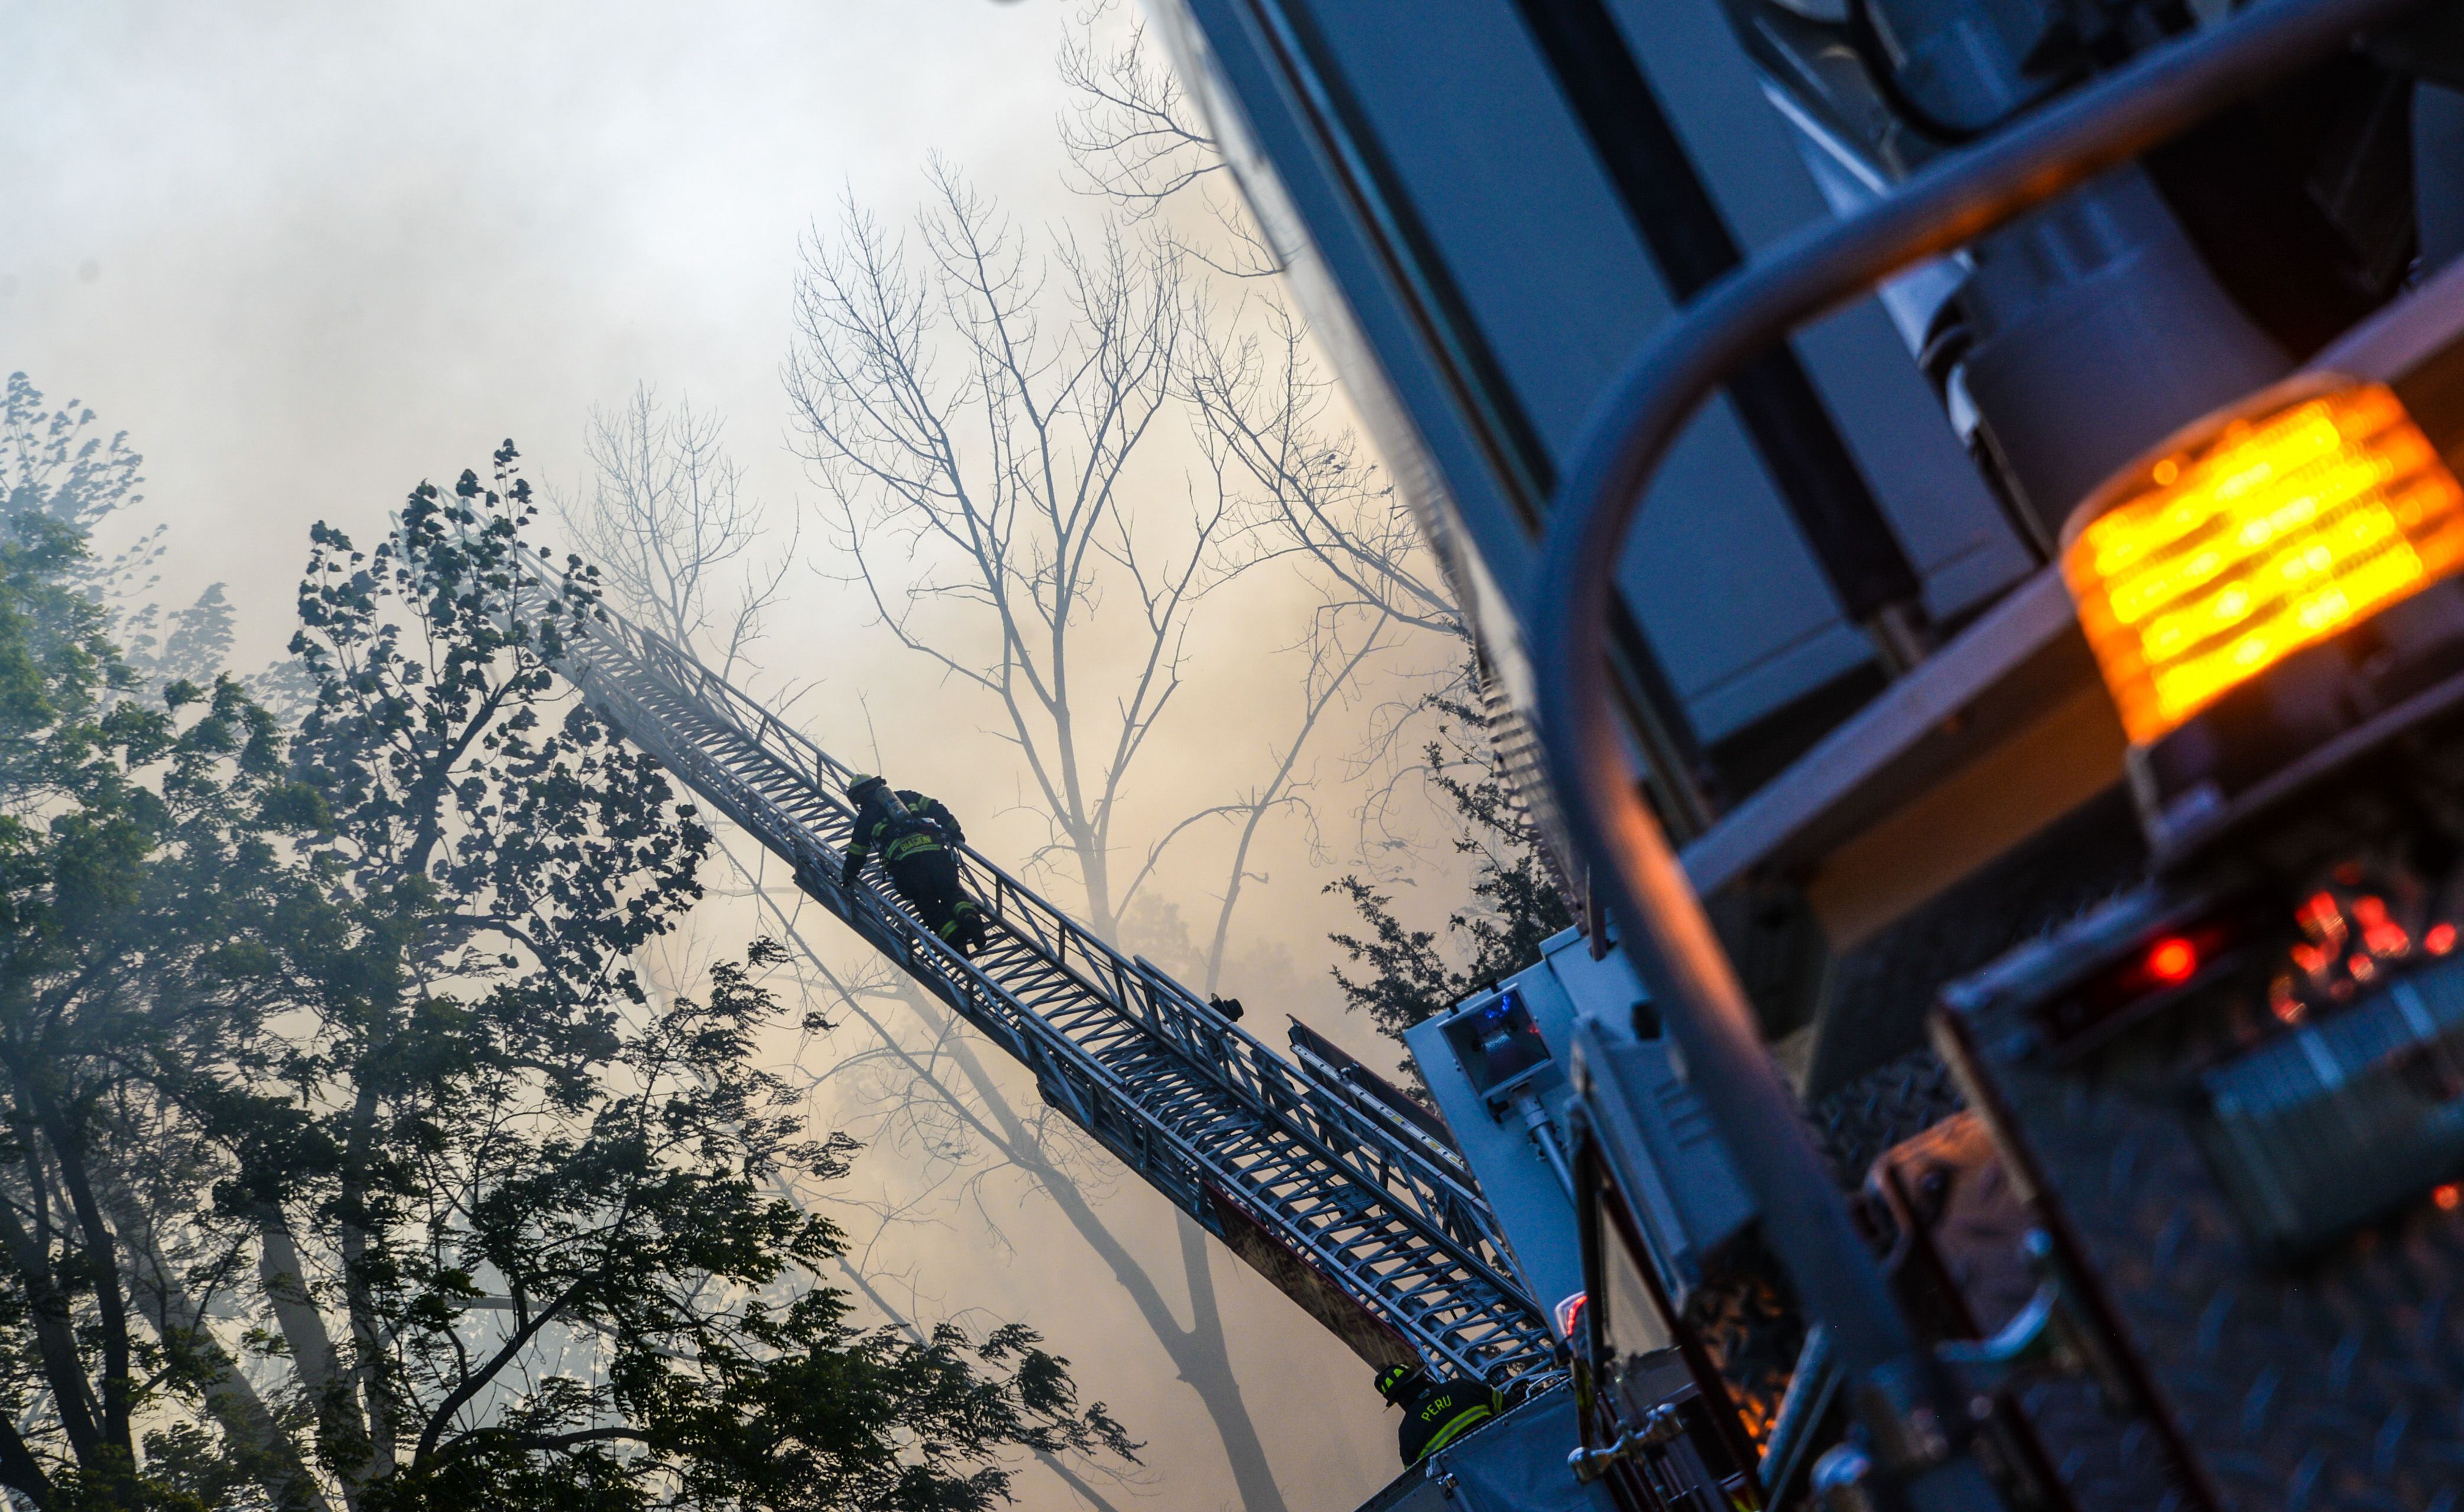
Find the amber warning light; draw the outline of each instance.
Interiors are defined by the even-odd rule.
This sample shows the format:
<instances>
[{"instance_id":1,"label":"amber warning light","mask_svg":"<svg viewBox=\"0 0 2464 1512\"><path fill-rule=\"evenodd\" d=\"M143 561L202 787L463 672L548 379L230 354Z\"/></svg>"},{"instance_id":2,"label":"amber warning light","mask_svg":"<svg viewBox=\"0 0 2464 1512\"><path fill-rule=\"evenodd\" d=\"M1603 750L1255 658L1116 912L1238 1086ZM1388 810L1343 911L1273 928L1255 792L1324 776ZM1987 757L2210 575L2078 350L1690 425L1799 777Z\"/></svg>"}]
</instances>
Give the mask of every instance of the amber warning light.
<instances>
[{"instance_id":1,"label":"amber warning light","mask_svg":"<svg viewBox=\"0 0 2464 1512\"><path fill-rule=\"evenodd\" d=\"M2063 567L2088 640L2133 743L2148 746L2232 690L2283 660L2464 567L2464 489L2395 395L2384 384L2355 383L2230 420L2110 485L2073 520Z\"/></svg>"}]
</instances>

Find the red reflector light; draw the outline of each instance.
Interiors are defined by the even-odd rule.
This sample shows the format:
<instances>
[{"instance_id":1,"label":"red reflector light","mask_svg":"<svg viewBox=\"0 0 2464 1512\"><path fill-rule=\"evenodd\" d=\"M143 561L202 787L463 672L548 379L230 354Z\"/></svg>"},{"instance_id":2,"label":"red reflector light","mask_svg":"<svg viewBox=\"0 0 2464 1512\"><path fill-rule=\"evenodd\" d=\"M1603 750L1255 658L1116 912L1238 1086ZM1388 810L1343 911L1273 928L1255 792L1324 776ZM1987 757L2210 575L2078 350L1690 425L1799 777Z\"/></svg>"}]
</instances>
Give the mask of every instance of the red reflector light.
<instances>
[{"instance_id":1,"label":"red reflector light","mask_svg":"<svg viewBox=\"0 0 2464 1512\"><path fill-rule=\"evenodd\" d=\"M2458 932L2454 924L2443 922L2433 926L2425 932L2424 941L2426 947L2433 955L2445 955L2454 949Z\"/></svg>"},{"instance_id":2,"label":"red reflector light","mask_svg":"<svg viewBox=\"0 0 2464 1512\"><path fill-rule=\"evenodd\" d=\"M2433 1194L2434 1203L2442 1210L2452 1211L2457 1208L2460 1202L2464 1202L2464 1191L2454 1184L2446 1184L2435 1188Z\"/></svg>"},{"instance_id":3,"label":"red reflector light","mask_svg":"<svg viewBox=\"0 0 2464 1512\"><path fill-rule=\"evenodd\" d=\"M1587 1292L1577 1292L1559 1301L1553 1309L1559 1336L1571 1342L1575 1339L1581 1326L1588 1301Z\"/></svg>"},{"instance_id":4,"label":"red reflector light","mask_svg":"<svg viewBox=\"0 0 2464 1512\"><path fill-rule=\"evenodd\" d=\"M2189 980L2198 970L2200 953L2190 940L2175 935L2159 941L2149 949L2145 964L2147 975L2155 981L2168 985L2177 985Z\"/></svg>"}]
</instances>

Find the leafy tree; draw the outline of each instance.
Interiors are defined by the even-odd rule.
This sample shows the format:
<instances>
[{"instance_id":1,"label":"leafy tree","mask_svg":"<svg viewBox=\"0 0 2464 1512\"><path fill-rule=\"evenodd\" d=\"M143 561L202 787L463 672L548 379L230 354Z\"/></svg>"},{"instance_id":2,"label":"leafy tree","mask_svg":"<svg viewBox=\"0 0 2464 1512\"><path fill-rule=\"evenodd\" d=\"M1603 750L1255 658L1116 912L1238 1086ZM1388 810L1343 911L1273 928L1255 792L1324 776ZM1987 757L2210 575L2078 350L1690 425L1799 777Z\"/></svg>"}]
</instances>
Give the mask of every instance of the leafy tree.
<instances>
[{"instance_id":1,"label":"leafy tree","mask_svg":"<svg viewBox=\"0 0 2464 1512\"><path fill-rule=\"evenodd\" d=\"M147 1330L121 1278L135 1257L114 1218L131 1164L161 1154L130 1144L150 1084L180 1080L184 1065L245 1062L251 972L230 945L288 890L273 837L286 824L276 739L270 722L227 680L208 693L182 682L154 709L121 696L135 680L102 633L103 610L76 586L83 549L75 525L28 509L0 527L0 1402L14 1410L0 1424L0 1482L40 1507L181 1504L138 1467L137 1424L162 1399L228 1373L167 1330Z\"/></svg>"},{"instance_id":2,"label":"leafy tree","mask_svg":"<svg viewBox=\"0 0 2464 1512\"><path fill-rule=\"evenodd\" d=\"M10 373L0 393L0 508L11 521L33 514L65 529L80 542L108 515L143 497L136 493L143 459L128 444L124 430L105 438L92 429L97 413L74 400L60 409L48 409L42 393L23 371ZM50 563L50 571L61 576L81 576L94 570L91 562L81 559Z\"/></svg>"},{"instance_id":3,"label":"leafy tree","mask_svg":"<svg viewBox=\"0 0 2464 1512\"><path fill-rule=\"evenodd\" d=\"M227 666L234 638L233 608L221 582L209 584L188 607L167 610L150 601L125 612L113 629L125 658L152 690L185 680L209 685ZM248 681L252 696L264 701L253 680Z\"/></svg>"},{"instance_id":4,"label":"leafy tree","mask_svg":"<svg viewBox=\"0 0 2464 1512\"><path fill-rule=\"evenodd\" d=\"M105 437L95 428L96 412L74 400L58 409L48 408L43 394L23 372L11 372L0 391L0 518L40 517L83 544L107 518L143 501L143 456L130 446L124 430ZM113 612L108 629L127 665L139 675L131 685L154 695L183 678L209 686L223 667L232 640L232 609L220 583L209 585L189 607L166 612L147 595L159 581L152 573L166 553L168 525L159 524L108 559L81 550L50 569Z\"/></svg>"},{"instance_id":5,"label":"leafy tree","mask_svg":"<svg viewBox=\"0 0 2464 1512\"><path fill-rule=\"evenodd\" d=\"M322 1095L301 1103L301 1137L249 1162L239 1182L284 1276L318 1304L286 1312L283 1332L317 1408L319 1456L367 1505L604 1505L972 1507L1001 1494L1001 1447L1128 1445L1101 1409L1077 1410L1062 1369L1022 1330L1001 1330L965 1358L954 1334L925 1347L850 1328L839 1294L790 1281L838 1251L837 1231L767 1193L784 1163L828 1176L844 1167L846 1141L803 1139L779 1084L748 1064L753 1037L778 1007L736 966L715 972L707 1003L650 1008L627 960L700 895L694 873L711 839L650 759L630 752L553 677L553 661L596 611L595 577L580 566L552 593L523 568L531 500L507 444L490 488L467 471L450 495L424 485L367 559L330 528L318 533L295 646L322 684L294 759L332 814L306 864L328 882L325 905L282 942L316 1026L301 1047Z\"/></svg>"},{"instance_id":6,"label":"leafy tree","mask_svg":"<svg viewBox=\"0 0 2464 1512\"><path fill-rule=\"evenodd\" d=\"M558 588L540 586L522 536L533 513L509 443L492 479L414 491L388 537L364 553L335 529L317 528L294 648L317 699L292 743L234 682L177 683L151 708L78 581L77 528L29 509L0 540L0 1484L38 1509L236 1506L386 1512L431 1507L979 1508L1006 1495L1005 1451L1134 1448L1024 1328L911 1337L855 1326L843 1295L812 1280L842 1247L836 1229L776 1196L781 1171L843 1172L852 1142L808 1136L753 1049L781 1006L759 982L773 948L715 967L703 996L650 1002L627 961L692 906L709 836L665 778L554 679L555 659L596 612L595 579L577 562Z\"/></svg>"},{"instance_id":7,"label":"leafy tree","mask_svg":"<svg viewBox=\"0 0 2464 1512\"><path fill-rule=\"evenodd\" d=\"M1443 931L1412 929L1393 912L1393 898L1353 873L1340 878L1325 889L1345 896L1360 914L1365 930L1330 935L1360 975L1332 970L1349 1007L1367 1014L1381 1031L1398 1040L1407 1028L1449 1010L1477 991L1539 961L1541 944L1574 923L1573 910L1551 873L1534 826L1485 748L1484 715L1459 700L1439 697L1428 700L1446 721L1424 752L1429 778L1450 801L1460 824L1453 848L1474 860L1469 901L1448 916Z\"/></svg>"}]
</instances>

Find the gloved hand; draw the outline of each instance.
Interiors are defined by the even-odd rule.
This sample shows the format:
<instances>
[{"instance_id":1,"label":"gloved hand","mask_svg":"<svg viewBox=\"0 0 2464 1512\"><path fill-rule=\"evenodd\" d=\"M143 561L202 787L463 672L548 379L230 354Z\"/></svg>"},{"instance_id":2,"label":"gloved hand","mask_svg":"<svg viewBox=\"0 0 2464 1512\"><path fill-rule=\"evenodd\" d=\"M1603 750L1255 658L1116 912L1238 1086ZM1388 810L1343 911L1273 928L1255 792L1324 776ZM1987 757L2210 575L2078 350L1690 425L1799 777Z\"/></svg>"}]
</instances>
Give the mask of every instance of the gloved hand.
<instances>
[{"instance_id":1,"label":"gloved hand","mask_svg":"<svg viewBox=\"0 0 2464 1512\"><path fill-rule=\"evenodd\" d=\"M841 882L842 888L849 888L854 886L862 869L862 858L851 853L847 858L842 869Z\"/></svg>"}]
</instances>

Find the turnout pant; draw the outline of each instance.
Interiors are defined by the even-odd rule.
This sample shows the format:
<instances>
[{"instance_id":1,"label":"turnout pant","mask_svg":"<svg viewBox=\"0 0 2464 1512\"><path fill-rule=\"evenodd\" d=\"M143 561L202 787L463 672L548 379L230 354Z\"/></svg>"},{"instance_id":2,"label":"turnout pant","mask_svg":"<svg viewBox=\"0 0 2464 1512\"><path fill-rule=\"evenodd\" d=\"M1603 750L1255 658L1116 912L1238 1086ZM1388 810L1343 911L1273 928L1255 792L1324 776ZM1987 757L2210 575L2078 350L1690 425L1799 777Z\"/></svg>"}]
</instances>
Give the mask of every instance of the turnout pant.
<instances>
[{"instance_id":1,"label":"turnout pant","mask_svg":"<svg viewBox=\"0 0 2464 1512\"><path fill-rule=\"evenodd\" d=\"M935 848L888 864L887 869L893 886L914 908L924 924L948 941L971 953L982 936L983 923L980 908L962 891L956 855L946 848Z\"/></svg>"}]
</instances>

